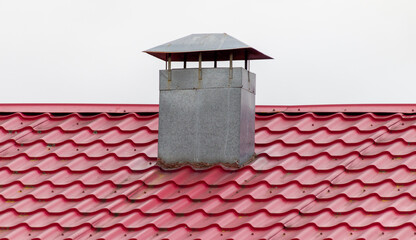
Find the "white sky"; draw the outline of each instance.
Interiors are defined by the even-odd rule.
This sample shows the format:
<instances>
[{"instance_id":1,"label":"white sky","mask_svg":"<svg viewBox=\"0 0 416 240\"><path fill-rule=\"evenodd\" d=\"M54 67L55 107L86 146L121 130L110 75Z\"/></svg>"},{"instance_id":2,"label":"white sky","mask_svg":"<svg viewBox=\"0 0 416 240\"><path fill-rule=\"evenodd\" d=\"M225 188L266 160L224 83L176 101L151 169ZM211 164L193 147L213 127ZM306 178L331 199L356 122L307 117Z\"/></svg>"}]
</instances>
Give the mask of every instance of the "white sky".
<instances>
[{"instance_id":1,"label":"white sky","mask_svg":"<svg viewBox=\"0 0 416 240\"><path fill-rule=\"evenodd\" d=\"M150 1L68 0L32 1L0 0L0 103L158 103L158 69L164 68L164 62L141 52L157 45L194 33L226 33L275 58L267 61L252 61L251 70L257 74L257 104L291 105L296 104L377 103L416 103L416 0L394 0L386 1L347 0L343 1L328 0L220 1L216 0L202 1Z\"/></svg>"}]
</instances>

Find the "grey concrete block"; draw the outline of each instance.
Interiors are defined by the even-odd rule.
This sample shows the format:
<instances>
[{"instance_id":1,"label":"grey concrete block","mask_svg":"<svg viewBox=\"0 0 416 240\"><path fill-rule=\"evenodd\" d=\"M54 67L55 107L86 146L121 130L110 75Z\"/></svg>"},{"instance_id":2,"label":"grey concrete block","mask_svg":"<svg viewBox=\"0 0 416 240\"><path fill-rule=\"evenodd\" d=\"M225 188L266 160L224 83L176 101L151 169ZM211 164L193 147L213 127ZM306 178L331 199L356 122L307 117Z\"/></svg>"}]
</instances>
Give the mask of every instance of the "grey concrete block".
<instances>
[{"instance_id":1,"label":"grey concrete block","mask_svg":"<svg viewBox=\"0 0 416 240\"><path fill-rule=\"evenodd\" d=\"M228 165L242 165L254 155L254 130L255 108L255 74L247 72L244 68L234 68L232 78L229 79L229 68L218 68L214 69L202 69L202 80L198 80L198 69L178 69L172 70L172 80L168 81L168 72L164 70L160 71L160 99L158 156L164 163L174 165L187 163L203 165L211 165L221 163Z\"/></svg>"},{"instance_id":2,"label":"grey concrete block","mask_svg":"<svg viewBox=\"0 0 416 240\"><path fill-rule=\"evenodd\" d=\"M160 70L159 74L160 76L160 91L167 90L178 90L195 89L218 88L224 88L229 87L242 88L248 91L255 93L255 74L247 71L243 68L233 68L232 74L232 78L229 78L229 68L202 68L202 79L198 80L198 69L192 68L188 69L171 69L171 81L168 81L168 70Z\"/></svg>"}]
</instances>

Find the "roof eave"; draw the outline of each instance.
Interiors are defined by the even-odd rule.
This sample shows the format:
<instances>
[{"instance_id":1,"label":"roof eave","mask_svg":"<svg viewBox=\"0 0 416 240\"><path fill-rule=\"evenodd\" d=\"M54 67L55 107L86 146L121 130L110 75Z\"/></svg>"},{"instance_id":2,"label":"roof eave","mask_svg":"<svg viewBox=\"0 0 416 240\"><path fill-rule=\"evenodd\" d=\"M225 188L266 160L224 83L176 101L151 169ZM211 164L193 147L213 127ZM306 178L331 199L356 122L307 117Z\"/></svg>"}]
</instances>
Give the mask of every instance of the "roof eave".
<instances>
[{"instance_id":1,"label":"roof eave","mask_svg":"<svg viewBox=\"0 0 416 240\"><path fill-rule=\"evenodd\" d=\"M268 60L273 58L253 48L242 48L238 49L213 50L196 51L180 52L167 52L143 51L143 52L153 56L164 61L168 60L169 53L171 57L171 61L190 61L188 62L198 61L199 53L202 53L202 61L228 61L230 53L233 53L233 60Z\"/></svg>"}]
</instances>

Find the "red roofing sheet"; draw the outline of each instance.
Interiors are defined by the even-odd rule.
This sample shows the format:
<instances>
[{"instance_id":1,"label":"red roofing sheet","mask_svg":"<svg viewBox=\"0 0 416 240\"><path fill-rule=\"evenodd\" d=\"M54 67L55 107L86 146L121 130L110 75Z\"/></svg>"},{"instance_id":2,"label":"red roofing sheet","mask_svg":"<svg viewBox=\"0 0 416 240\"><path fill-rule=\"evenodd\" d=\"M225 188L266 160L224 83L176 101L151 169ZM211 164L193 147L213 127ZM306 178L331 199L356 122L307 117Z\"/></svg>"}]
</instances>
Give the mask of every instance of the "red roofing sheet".
<instances>
[{"instance_id":1,"label":"red roofing sheet","mask_svg":"<svg viewBox=\"0 0 416 240\"><path fill-rule=\"evenodd\" d=\"M33 104L21 103L15 104L11 103L9 104L0 104L0 112L12 112L35 113L92 113L90 112L99 113L128 113L132 112L141 113L157 113L160 107L156 104L51 104ZM256 106L256 112L263 113L274 113L278 112L293 113L300 113L309 112L320 113L337 112L376 113L416 113L416 104L333 104L331 105L295 105L291 106L275 105L260 105Z\"/></svg>"},{"instance_id":2,"label":"red roofing sheet","mask_svg":"<svg viewBox=\"0 0 416 240\"><path fill-rule=\"evenodd\" d=\"M13 239L152 239L357 239L411 239L416 235L416 115L402 114L360 114L338 113L325 114L305 113L279 113L256 116L256 151L259 159L238 170L217 166L205 170L186 167L170 170L162 169L156 165L157 147L158 115L134 113L118 114L102 113L94 115L77 113L55 114L48 112L41 114L12 113L0 115L0 238Z\"/></svg>"}]
</instances>

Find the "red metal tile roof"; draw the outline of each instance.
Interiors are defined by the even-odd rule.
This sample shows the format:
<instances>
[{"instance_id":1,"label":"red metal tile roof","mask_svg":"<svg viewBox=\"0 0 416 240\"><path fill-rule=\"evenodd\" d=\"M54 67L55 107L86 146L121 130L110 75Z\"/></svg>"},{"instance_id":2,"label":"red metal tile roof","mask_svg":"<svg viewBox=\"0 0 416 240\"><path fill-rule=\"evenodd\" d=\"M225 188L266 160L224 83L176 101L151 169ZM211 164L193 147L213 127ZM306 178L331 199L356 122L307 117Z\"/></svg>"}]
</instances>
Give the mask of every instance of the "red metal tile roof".
<instances>
[{"instance_id":1,"label":"red metal tile roof","mask_svg":"<svg viewBox=\"0 0 416 240\"><path fill-rule=\"evenodd\" d=\"M398 104L396 111L393 104L384 106L385 112L401 112L390 114L363 113L366 107L374 112L383 112L383 105L320 106L259 106L259 112L286 111L277 113L256 115L256 161L238 170L217 166L206 169L195 169L187 167L171 170L162 169L156 165L158 120L157 114L141 114L136 112L155 112L158 106L128 105L49 105L53 111L47 111L48 105L13 105L0 106L1 112L18 112L0 114L0 238L13 239L128 239L132 238L145 239L229 239L411 239L416 235L416 115L409 114L415 106ZM76 113L62 114L62 112L87 112L104 111L96 115ZM343 112L346 107L362 114L322 112ZM293 113L299 109L317 113ZM41 114L25 114L20 112L41 112Z\"/></svg>"}]
</instances>

